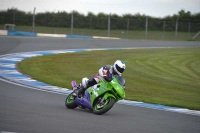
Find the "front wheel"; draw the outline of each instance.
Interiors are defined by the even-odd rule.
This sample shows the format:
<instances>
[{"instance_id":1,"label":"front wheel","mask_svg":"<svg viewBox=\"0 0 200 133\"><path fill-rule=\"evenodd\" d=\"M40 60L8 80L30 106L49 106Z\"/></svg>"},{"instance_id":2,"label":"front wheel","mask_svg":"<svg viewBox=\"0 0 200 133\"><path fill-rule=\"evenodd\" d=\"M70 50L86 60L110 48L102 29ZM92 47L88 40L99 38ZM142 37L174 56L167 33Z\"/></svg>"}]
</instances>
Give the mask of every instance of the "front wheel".
<instances>
[{"instance_id":1,"label":"front wheel","mask_svg":"<svg viewBox=\"0 0 200 133\"><path fill-rule=\"evenodd\" d=\"M73 109L79 106L75 103L75 97L72 95L74 92L70 94L69 94L66 99L65 102L66 107L70 109Z\"/></svg>"},{"instance_id":2,"label":"front wheel","mask_svg":"<svg viewBox=\"0 0 200 133\"><path fill-rule=\"evenodd\" d=\"M111 109L115 103L115 99L112 97L108 97L107 99L102 102L99 102L95 103L93 110L94 113L98 115L101 115L105 113Z\"/></svg>"}]
</instances>

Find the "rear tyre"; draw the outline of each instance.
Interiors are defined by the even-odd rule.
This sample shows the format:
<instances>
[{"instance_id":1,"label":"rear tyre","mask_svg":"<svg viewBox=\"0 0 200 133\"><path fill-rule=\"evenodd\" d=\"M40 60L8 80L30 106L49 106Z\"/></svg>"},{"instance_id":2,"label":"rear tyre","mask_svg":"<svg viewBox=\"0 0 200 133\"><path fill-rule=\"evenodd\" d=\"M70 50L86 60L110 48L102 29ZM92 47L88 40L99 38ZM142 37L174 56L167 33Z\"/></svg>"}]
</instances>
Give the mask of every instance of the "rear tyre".
<instances>
[{"instance_id":1,"label":"rear tyre","mask_svg":"<svg viewBox=\"0 0 200 133\"><path fill-rule=\"evenodd\" d=\"M94 107L93 112L98 115L101 115L105 113L111 109L115 103L115 99L113 97L109 97L105 100L103 101L105 102L101 103L99 102L95 103Z\"/></svg>"},{"instance_id":2,"label":"rear tyre","mask_svg":"<svg viewBox=\"0 0 200 133\"><path fill-rule=\"evenodd\" d=\"M79 106L75 103L76 96L75 98L72 94L74 93L73 91L72 93L68 95L65 101L65 103L66 107L70 109L74 109L75 108Z\"/></svg>"}]
</instances>

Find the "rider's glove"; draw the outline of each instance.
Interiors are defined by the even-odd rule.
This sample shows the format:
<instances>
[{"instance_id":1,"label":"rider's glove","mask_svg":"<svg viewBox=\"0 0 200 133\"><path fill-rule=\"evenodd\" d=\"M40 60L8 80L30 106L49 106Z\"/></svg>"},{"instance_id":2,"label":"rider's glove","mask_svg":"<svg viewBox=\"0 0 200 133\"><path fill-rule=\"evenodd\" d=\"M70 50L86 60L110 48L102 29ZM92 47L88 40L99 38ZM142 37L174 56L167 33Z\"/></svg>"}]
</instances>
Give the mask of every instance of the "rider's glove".
<instances>
[{"instance_id":1,"label":"rider's glove","mask_svg":"<svg viewBox=\"0 0 200 133\"><path fill-rule=\"evenodd\" d=\"M106 81L109 82L113 81L112 80L112 75L108 70L108 76L106 77Z\"/></svg>"},{"instance_id":2,"label":"rider's glove","mask_svg":"<svg viewBox=\"0 0 200 133\"><path fill-rule=\"evenodd\" d=\"M112 81L112 75L106 66L104 66L102 72L103 74L103 78L108 82Z\"/></svg>"}]
</instances>

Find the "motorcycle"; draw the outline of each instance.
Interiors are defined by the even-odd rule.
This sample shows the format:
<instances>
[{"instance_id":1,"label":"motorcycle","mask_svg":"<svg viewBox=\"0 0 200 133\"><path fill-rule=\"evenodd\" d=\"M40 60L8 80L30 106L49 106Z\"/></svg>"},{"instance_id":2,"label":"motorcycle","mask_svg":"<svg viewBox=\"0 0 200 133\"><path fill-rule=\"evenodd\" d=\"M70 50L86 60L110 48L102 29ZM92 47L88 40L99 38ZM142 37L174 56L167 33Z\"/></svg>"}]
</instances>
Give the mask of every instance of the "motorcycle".
<instances>
[{"instance_id":1,"label":"motorcycle","mask_svg":"<svg viewBox=\"0 0 200 133\"><path fill-rule=\"evenodd\" d=\"M112 75L112 80L109 82L103 79L98 84L88 88L84 93L82 96L78 96L77 97L76 92L79 88L76 83L76 81L72 81L71 83L73 91L73 92L68 95L65 101L65 104L67 108L72 109L79 107L82 109L88 109L92 111L93 111L94 114L101 115L105 113L111 109L116 102L125 98L125 88L124 90L125 81L123 77L122 76L114 75L113 77Z\"/></svg>"}]
</instances>

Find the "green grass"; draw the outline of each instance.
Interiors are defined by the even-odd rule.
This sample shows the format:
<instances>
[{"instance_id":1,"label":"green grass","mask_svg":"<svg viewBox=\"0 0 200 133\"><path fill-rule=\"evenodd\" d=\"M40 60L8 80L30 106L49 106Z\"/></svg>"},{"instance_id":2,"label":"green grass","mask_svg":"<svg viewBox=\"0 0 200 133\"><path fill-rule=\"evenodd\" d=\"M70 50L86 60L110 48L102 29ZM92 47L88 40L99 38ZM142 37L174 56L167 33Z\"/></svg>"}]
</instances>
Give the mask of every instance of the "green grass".
<instances>
[{"instance_id":1,"label":"green grass","mask_svg":"<svg viewBox=\"0 0 200 133\"><path fill-rule=\"evenodd\" d=\"M129 30L127 33L127 30L113 30L111 29L110 33L110 37L115 37L124 39L143 40L147 39L150 40L162 40L175 41L173 40L182 41L188 41L197 33L195 32L191 32L189 35L188 32L178 32L177 36L179 37L175 38L175 31L165 31L163 34L163 31L148 31L148 35L146 38L145 34L145 30L137 31L133 31ZM53 28L55 27L47 27L39 26L35 26L35 32L38 33L44 33L55 34L53 33L62 34L71 34L71 29L69 28L59 27ZM87 29L78 29L74 28L73 30L73 34L83 35L94 36L100 36L107 37L108 35L108 30ZM23 26L17 25L15 28L15 30L21 31L32 32L32 26ZM200 35L194 40L196 41L200 41ZM0 29L4 29L4 25L0 25ZM122 31L124 32L122 35Z\"/></svg>"},{"instance_id":2,"label":"green grass","mask_svg":"<svg viewBox=\"0 0 200 133\"><path fill-rule=\"evenodd\" d=\"M146 102L151 103L162 104L172 106L182 107L192 109L200 110L200 47L196 47L194 48L179 48L157 49L141 49L106 51L96 51L77 53L72 53L53 55L38 57L27 59L19 63L18 66L21 72L29 75L35 79L54 85L67 88L71 88L70 84L72 80L76 80L79 83L83 77L90 77L97 73L98 69L103 65L108 64L112 64L115 60L120 59L126 62L127 67L123 75L126 80L126 99Z\"/></svg>"}]
</instances>

